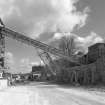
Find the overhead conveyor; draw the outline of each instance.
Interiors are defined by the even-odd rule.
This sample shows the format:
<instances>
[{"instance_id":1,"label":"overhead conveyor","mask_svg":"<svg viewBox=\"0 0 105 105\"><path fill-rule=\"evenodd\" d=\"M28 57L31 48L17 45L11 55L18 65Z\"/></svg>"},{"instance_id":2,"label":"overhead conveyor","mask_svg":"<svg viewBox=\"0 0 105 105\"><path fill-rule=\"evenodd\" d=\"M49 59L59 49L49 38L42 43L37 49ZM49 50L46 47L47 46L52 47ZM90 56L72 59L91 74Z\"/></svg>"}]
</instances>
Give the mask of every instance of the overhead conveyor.
<instances>
[{"instance_id":1,"label":"overhead conveyor","mask_svg":"<svg viewBox=\"0 0 105 105\"><path fill-rule=\"evenodd\" d=\"M21 42L34 47L38 49L39 49L43 50L41 51L47 54L44 55L46 56L48 60L50 59L49 63L50 61L51 63L51 58L49 58L48 57L49 54L48 53L53 54L54 56L58 56L66 59L72 62L78 63L76 59L75 61L74 59L71 55L71 57L67 54L61 50L56 48L52 46L50 46L46 44L36 40L29 37L27 36L29 35L24 35L20 33L14 31L8 28L6 28L4 24L2 23L4 22L1 22L0 31L0 35L4 37L2 37L1 36L1 41L2 39L3 38L4 41L4 38L5 37L8 37ZM0 45L3 46L4 48L4 45ZM41 53L40 56L41 58Z\"/></svg>"}]
</instances>

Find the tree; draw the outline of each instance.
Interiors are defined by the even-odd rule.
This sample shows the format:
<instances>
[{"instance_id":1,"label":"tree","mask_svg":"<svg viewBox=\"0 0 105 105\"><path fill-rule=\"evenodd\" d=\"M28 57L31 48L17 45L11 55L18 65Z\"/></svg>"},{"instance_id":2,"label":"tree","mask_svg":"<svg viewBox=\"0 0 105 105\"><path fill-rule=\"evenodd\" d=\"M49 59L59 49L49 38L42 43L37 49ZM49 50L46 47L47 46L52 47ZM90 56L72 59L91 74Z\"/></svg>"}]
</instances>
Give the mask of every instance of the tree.
<instances>
[{"instance_id":1,"label":"tree","mask_svg":"<svg viewBox=\"0 0 105 105\"><path fill-rule=\"evenodd\" d=\"M63 51L65 52L63 53L65 53L69 56L71 56L75 53L76 49L75 43L74 40L74 36L65 36L63 37L62 37L59 44L59 48Z\"/></svg>"},{"instance_id":2,"label":"tree","mask_svg":"<svg viewBox=\"0 0 105 105\"><path fill-rule=\"evenodd\" d=\"M72 67L77 66L77 64L73 62L71 62L63 58L61 58L54 61L55 63L56 61L56 65L59 66L59 71L57 75L57 81L62 82L67 82L69 79L69 71L68 70L70 69L66 69ZM76 48L74 40L75 37L73 36L65 36L63 37L62 37L59 43L59 49L61 49L64 53L70 57L71 56L75 56L74 53L75 55Z\"/></svg>"}]
</instances>

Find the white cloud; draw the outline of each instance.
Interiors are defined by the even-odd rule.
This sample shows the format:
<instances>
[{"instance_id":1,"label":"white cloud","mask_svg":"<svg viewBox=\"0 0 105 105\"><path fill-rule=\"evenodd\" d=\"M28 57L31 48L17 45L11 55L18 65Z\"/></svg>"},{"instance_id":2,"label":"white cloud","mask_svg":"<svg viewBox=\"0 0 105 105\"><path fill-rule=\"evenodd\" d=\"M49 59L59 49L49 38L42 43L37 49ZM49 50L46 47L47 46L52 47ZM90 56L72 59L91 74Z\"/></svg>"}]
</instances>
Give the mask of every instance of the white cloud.
<instances>
[{"instance_id":1,"label":"white cloud","mask_svg":"<svg viewBox=\"0 0 105 105\"><path fill-rule=\"evenodd\" d=\"M28 65L26 64L29 64L29 58L22 58L20 61L20 63Z\"/></svg>"},{"instance_id":2,"label":"white cloud","mask_svg":"<svg viewBox=\"0 0 105 105\"><path fill-rule=\"evenodd\" d=\"M8 16L8 14L11 10L11 9L13 6L13 0L0 0L0 17L4 18L7 14Z\"/></svg>"},{"instance_id":3,"label":"white cloud","mask_svg":"<svg viewBox=\"0 0 105 105\"><path fill-rule=\"evenodd\" d=\"M36 62L31 62L30 65L33 66L43 65L43 61L38 62L40 61L34 61Z\"/></svg>"},{"instance_id":4,"label":"white cloud","mask_svg":"<svg viewBox=\"0 0 105 105\"><path fill-rule=\"evenodd\" d=\"M35 66L36 64L36 66L40 65L40 62L31 62L30 65Z\"/></svg>"},{"instance_id":5,"label":"white cloud","mask_svg":"<svg viewBox=\"0 0 105 105\"><path fill-rule=\"evenodd\" d=\"M81 49L86 53L88 51L88 47L96 43L100 43L104 42L104 39L99 35L94 32L91 32L90 35L89 35L85 37L81 37L77 36L75 39L76 46Z\"/></svg>"},{"instance_id":6,"label":"white cloud","mask_svg":"<svg viewBox=\"0 0 105 105\"><path fill-rule=\"evenodd\" d=\"M74 36L75 38L76 35L72 33L66 32L68 33L55 33L52 40L61 39L63 37L67 37Z\"/></svg>"},{"instance_id":7,"label":"white cloud","mask_svg":"<svg viewBox=\"0 0 105 105\"><path fill-rule=\"evenodd\" d=\"M104 42L104 39L99 35L94 32L91 32L90 35L89 35L85 37L78 37L76 38L76 42L81 45L89 46L95 44L95 43Z\"/></svg>"},{"instance_id":8,"label":"white cloud","mask_svg":"<svg viewBox=\"0 0 105 105\"><path fill-rule=\"evenodd\" d=\"M15 59L13 53L9 52L6 52L5 55L5 65L8 69L5 71L10 72L15 72L16 68L15 67Z\"/></svg>"},{"instance_id":9,"label":"white cloud","mask_svg":"<svg viewBox=\"0 0 105 105\"><path fill-rule=\"evenodd\" d=\"M75 26L79 27L78 28L82 27L86 24L86 20L88 16L89 8L87 7L81 12L77 11L75 4L80 0L0 0L0 17L2 17L4 21L5 25L12 29L22 33L24 33L28 35L33 38L35 38L39 37L40 34L47 31L48 32L55 32L59 29L62 33L67 32L72 32ZM20 62L24 70L28 68L29 71L31 69L29 63L30 65L30 59L28 58L22 58ZM57 33L55 36L57 37ZM12 60L11 61L13 64ZM21 71L20 69L19 71ZM13 58L14 60L14 57Z\"/></svg>"},{"instance_id":10,"label":"white cloud","mask_svg":"<svg viewBox=\"0 0 105 105\"><path fill-rule=\"evenodd\" d=\"M15 62L14 59L13 54L10 52L6 52L5 56L7 57L5 59L8 66L13 66Z\"/></svg>"},{"instance_id":11,"label":"white cloud","mask_svg":"<svg viewBox=\"0 0 105 105\"><path fill-rule=\"evenodd\" d=\"M20 64L19 67L18 67L21 72L24 73L30 72L32 68L30 64L30 62L29 58L23 58L20 60Z\"/></svg>"},{"instance_id":12,"label":"white cloud","mask_svg":"<svg viewBox=\"0 0 105 105\"><path fill-rule=\"evenodd\" d=\"M58 29L62 32L71 32L76 25L79 27L80 27L84 26L87 18L89 9L87 9L87 7L82 11L84 12L78 12L74 4L77 3L78 0L0 0L0 13L3 18L4 18L6 25L13 29L14 29L17 31L25 33L30 34L31 37L38 37L40 33L42 33L46 31L55 31Z\"/></svg>"},{"instance_id":13,"label":"white cloud","mask_svg":"<svg viewBox=\"0 0 105 105\"><path fill-rule=\"evenodd\" d=\"M82 50L85 54L88 50L88 47L96 43L100 43L104 42L104 38L103 38L99 35L94 32L91 32L90 34L85 37L81 37L77 35L70 33L55 33L53 38L49 40L49 42L52 46L54 43L56 47L57 46L60 44L58 44L60 39L63 37L68 37L73 36L74 38L75 44L77 49L80 50Z\"/></svg>"},{"instance_id":14,"label":"white cloud","mask_svg":"<svg viewBox=\"0 0 105 105\"><path fill-rule=\"evenodd\" d=\"M42 65L43 63L44 62L36 61L31 61L30 58L22 58L20 61L20 66L18 67L20 71L24 73L31 72L32 68L32 66L37 65Z\"/></svg>"}]
</instances>

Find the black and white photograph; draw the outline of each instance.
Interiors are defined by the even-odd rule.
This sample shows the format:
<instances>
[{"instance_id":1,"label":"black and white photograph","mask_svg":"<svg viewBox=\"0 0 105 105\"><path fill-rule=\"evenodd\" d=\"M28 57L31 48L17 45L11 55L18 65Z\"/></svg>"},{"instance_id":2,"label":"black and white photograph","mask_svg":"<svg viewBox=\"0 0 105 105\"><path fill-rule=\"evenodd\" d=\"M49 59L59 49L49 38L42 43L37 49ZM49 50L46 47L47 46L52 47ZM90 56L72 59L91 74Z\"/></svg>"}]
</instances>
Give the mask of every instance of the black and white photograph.
<instances>
[{"instance_id":1,"label":"black and white photograph","mask_svg":"<svg viewBox=\"0 0 105 105\"><path fill-rule=\"evenodd\" d=\"M105 0L0 0L0 105L105 105Z\"/></svg>"}]
</instances>

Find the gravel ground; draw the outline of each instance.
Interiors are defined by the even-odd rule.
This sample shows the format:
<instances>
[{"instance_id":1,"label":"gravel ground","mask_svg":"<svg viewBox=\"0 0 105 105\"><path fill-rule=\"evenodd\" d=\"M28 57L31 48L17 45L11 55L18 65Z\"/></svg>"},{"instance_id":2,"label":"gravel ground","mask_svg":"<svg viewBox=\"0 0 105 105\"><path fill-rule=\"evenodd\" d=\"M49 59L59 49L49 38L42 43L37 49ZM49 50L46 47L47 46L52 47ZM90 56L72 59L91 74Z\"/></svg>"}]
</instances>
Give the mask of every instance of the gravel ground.
<instances>
[{"instance_id":1,"label":"gravel ground","mask_svg":"<svg viewBox=\"0 0 105 105\"><path fill-rule=\"evenodd\" d=\"M27 85L25 85L8 87L7 89L1 90L0 91L0 105L105 105L105 92L101 91L90 91L86 89L87 90L80 88L75 88L71 87L67 88L60 86L52 84L44 83L31 83Z\"/></svg>"}]
</instances>

